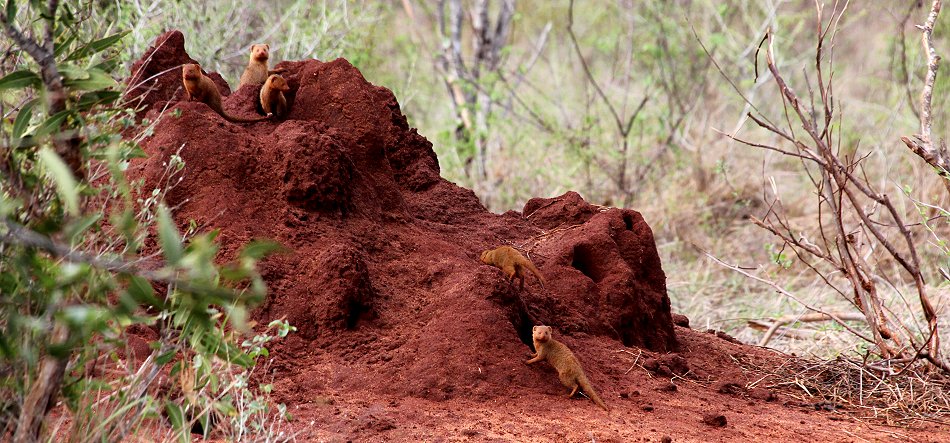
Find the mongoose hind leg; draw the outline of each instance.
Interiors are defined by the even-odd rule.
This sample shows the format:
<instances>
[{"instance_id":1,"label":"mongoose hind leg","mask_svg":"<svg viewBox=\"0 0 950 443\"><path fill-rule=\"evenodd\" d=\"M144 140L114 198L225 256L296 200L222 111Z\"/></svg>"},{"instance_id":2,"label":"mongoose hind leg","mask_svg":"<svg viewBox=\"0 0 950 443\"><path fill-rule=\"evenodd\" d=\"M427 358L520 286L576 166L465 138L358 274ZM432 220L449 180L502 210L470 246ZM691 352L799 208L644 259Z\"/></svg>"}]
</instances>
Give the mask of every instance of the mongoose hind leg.
<instances>
[{"instance_id":1,"label":"mongoose hind leg","mask_svg":"<svg viewBox=\"0 0 950 443\"><path fill-rule=\"evenodd\" d=\"M579 385L575 384L572 389L570 393L567 396L568 399L573 398L576 393L577 393L579 389Z\"/></svg>"},{"instance_id":2,"label":"mongoose hind leg","mask_svg":"<svg viewBox=\"0 0 950 443\"><path fill-rule=\"evenodd\" d=\"M513 283L514 279L517 275L516 269L513 265L507 264L509 265L503 265L502 270L504 274L511 283Z\"/></svg>"}]
</instances>

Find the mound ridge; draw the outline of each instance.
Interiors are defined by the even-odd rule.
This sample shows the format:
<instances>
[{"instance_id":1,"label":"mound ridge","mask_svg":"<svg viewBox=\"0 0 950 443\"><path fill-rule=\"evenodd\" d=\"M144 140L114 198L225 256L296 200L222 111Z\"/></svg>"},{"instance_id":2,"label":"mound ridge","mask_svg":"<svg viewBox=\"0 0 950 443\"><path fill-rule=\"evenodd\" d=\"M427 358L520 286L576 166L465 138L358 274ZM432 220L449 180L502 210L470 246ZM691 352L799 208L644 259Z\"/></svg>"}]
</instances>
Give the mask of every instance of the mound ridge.
<instances>
[{"instance_id":1,"label":"mound ridge","mask_svg":"<svg viewBox=\"0 0 950 443\"><path fill-rule=\"evenodd\" d=\"M169 156L180 155L186 166L166 198L182 228L194 221L202 230L220 229L221 259L228 260L249 240L266 237L284 244L291 252L270 257L260 265L271 292L253 315L262 323L285 317L300 330L275 345L272 354L278 399L291 403L308 401L324 389L359 388L436 400L459 396L485 400L508 396L513 385L539 389L550 384L522 364L530 348L530 331L533 321L554 326L557 338L591 340L664 352L677 350L665 280L651 230L638 211L592 206L575 193L529 200L522 213L492 214L481 205L474 193L442 178L432 144L409 125L391 91L371 84L343 58L328 62L309 60L278 63L289 83L292 110L286 120L244 124L230 124L202 103L182 101L179 64L193 61L184 50L184 36L176 30L163 34L133 67L128 95L144 105L139 117L159 119L153 135L142 143L148 157L135 163L129 173L132 179L144 179L147 189L165 184ZM477 261L480 251L503 244L513 244L528 252L549 283L544 290L529 276L524 293L507 283L499 270ZM221 77L211 72L224 93L224 109L235 116L254 117L257 88L248 85L231 93ZM590 362L591 378L598 384L597 363ZM574 349L584 361L584 348Z\"/></svg>"}]
</instances>

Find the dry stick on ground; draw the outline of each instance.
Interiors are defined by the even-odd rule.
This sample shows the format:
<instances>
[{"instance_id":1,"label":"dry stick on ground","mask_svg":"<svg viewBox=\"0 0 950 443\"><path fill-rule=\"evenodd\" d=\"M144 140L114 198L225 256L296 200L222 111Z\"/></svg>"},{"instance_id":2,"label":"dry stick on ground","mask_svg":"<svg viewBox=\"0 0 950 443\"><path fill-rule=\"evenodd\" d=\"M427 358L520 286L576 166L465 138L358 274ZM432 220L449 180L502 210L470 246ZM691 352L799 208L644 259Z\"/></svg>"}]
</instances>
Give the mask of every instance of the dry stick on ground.
<instances>
[{"instance_id":1,"label":"dry stick on ground","mask_svg":"<svg viewBox=\"0 0 950 443\"><path fill-rule=\"evenodd\" d=\"M921 132L910 137L902 135L901 139L911 151L919 156L938 171L949 194L950 192L950 157L945 142L941 140L938 147L934 142L932 135L932 128L933 122L932 107L933 91L941 58L935 51L932 35L934 26L942 6L942 0L934 0L926 22L923 26L918 26L922 31L922 42L927 61L928 67L920 100L920 107L917 113L920 118Z\"/></svg>"},{"instance_id":2,"label":"dry stick on ground","mask_svg":"<svg viewBox=\"0 0 950 443\"><path fill-rule=\"evenodd\" d=\"M780 367L762 366L752 361L739 362L744 368L764 375L755 383L771 388L794 387L804 392L805 396L787 393L800 401L812 403L817 397L838 405L849 405L855 409L855 417L863 421L879 422L883 420L890 425L905 425L910 422L923 421L946 424L939 419L950 413L950 380L938 372L915 370L902 377L889 377L894 373L869 365L865 361L839 357L833 360L819 361L788 357Z\"/></svg>"},{"instance_id":3,"label":"dry stick on ground","mask_svg":"<svg viewBox=\"0 0 950 443\"><path fill-rule=\"evenodd\" d=\"M809 313L811 314L793 315L789 315L783 316L773 319L769 322L754 320L748 321L749 327L757 328L761 327L766 329L766 333L757 345L765 347L779 328L790 323L799 322L820 322L834 320L831 313L827 314L823 313ZM845 321L865 321L865 317L863 313L832 313L836 318Z\"/></svg>"},{"instance_id":4,"label":"dry stick on ground","mask_svg":"<svg viewBox=\"0 0 950 443\"><path fill-rule=\"evenodd\" d=\"M825 58L826 48L832 48L841 17L849 4L846 0L841 9L836 1L833 14L826 25L822 19L822 5L817 5L817 42L815 62L820 103L809 109L785 81L776 63L771 30L765 35L767 67L782 97L787 132L764 118L748 115L755 123L794 146L794 155L817 166L819 175L813 182L818 190L820 246L808 241L789 226L788 222L771 208L762 220L753 219L754 223L772 232L798 253L813 255L830 266L824 271L808 266L829 283L832 275L841 274L850 284L851 300L865 316L873 335L873 340L882 358L902 361L924 359L950 373L950 365L940 358L936 313L928 297L915 244L901 214L886 195L873 190L863 173L859 174L862 159L857 156L840 158L832 122L835 113L832 75L824 74L823 69L832 67L833 57ZM921 331L927 346L919 346L919 339L910 333L903 337L896 335L894 331L909 330L895 315L888 316L876 286L878 267L867 263L865 255L878 250L882 259L892 260L913 278L924 317L928 323L929 331ZM750 146L775 150L785 153L790 151L748 142ZM890 239L895 229L899 243ZM928 350L911 354L912 350L924 348ZM807 138L797 137L803 129ZM879 214L868 205L883 210ZM824 119L816 118L819 111Z\"/></svg>"}]
</instances>

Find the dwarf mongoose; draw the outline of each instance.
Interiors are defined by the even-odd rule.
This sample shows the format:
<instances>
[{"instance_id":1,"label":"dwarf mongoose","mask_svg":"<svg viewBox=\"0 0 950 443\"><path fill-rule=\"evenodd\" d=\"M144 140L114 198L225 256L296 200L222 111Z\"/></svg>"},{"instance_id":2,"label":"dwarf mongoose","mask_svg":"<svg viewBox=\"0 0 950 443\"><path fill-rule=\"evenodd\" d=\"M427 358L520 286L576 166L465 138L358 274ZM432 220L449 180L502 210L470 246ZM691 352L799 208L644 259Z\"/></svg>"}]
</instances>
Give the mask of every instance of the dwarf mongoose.
<instances>
[{"instance_id":1,"label":"dwarf mongoose","mask_svg":"<svg viewBox=\"0 0 950 443\"><path fill-rule=\"evenodd\" d=\"M269 117L263 117L255 119L244 119L231 116L225 113L222 107L222 101L220 93L215 85L210 78L202 74L199 64L184 64L182 70L183 82L186 92L186 98L189 100L195 100L206 104L225 119L232 122L239 123L249 123L263 121Z\"/></svg>"},{"instance_id":2,"label":"dwarf mongoose","mask_svg":"<svg viewBox=\"0 0 950 443\"><path fill-rule=\"evenodd\" d=\"M264 84L268 77L268 68L269 48L269 44L256 44L251 46L251 52L249 62L240 79L239 88L249 84L254 85Z\"/></svg>"},{"instance_id":3,"label":"dwarf mongoose","mask_svg":"<svg viewBox=\"0 0 950 443\"><path fill-rule=\"evenodd\" d=\"M565 386L572 389L567 398L573 397L579 389L595 403L606 411L610 411L597 393L593 389L582 368L580 363L569 348L562 343L552 338L552 327L539 325L533 327L533 340L536 353L526 364L531 364L539 361L545 360L557 370L561 383Z\"/></svg>"},{"instance_id":4,"label":"dwarf mongoose","mask_svg":"<svg viewBox=\"0 0 950 443\"><path fill-rule=\"evenodd\" d=\"M502 246L495 249L484 251L480 258L482 262L500 268L509 280L509 282L513 282L515 277L520 278L520 288L524 289L524 283L525 269L531 271L538 279L543 289L544 286L544 278L538 270L529 259L525 258L520 252L509 246Z\"/></svg>"},{"instance_id":5,"label":"dwarf mongoose","mask_svg":"<svg viewBox=\"0 0 950 443\"><path fill-rule=\"evenodd\" d=\"M260 100L263 111L268 114L273 114L274 117L281 118L285 117L289 111L286 99L283 93L290 90L289 86L284 78L276 73L268 77L260 92Z\"/></svg>"}]
</instances>

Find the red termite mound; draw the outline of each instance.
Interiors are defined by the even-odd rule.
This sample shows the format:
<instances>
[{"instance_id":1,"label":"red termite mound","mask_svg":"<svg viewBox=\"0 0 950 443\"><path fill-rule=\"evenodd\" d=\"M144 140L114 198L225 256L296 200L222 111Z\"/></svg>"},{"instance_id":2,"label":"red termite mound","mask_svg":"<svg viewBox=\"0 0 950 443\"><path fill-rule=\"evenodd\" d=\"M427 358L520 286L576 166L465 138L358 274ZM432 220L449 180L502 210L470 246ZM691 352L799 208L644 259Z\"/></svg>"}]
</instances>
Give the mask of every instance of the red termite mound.
<instances>
[{"instance_id":1,"label":"red termite mound","mask_svg":"<svg viewBox=\"0 0 950 443\"><path fill-rule=\"evenodd\" d=\"M368 83L357 69L341 58L328 63L315 60L279 63L290 86L291 111L287 119L249 124L230 124L202 103L182 101L180 64L194 62L185 51L181 32L164 33L133 68L128 96L144 104L139 116L159 120L153 134L142 145L149 156L130 169L131 177L144 179L147 189L166 185L169 156L179 155L186 165L166 197L180 226L195 222L203 229L220 229L221 260L230 259L250 239L265 238L280 242L291 251L268 258L260 265L271 292L254 314L261 323L284 317L300 330L274 348L278 392L285 402L301 401L331 383L336 388L354 386L434 399L449 399L463 390L470 399L504 396L511 385L545 386L549 383L523 366L533 322L553 325L559 337L582 336L661 352L677 349L663 273L652 232L638 211L592 206L575 193L528 201L522 213L491 214L473 193L441 178L432 144L410 127L391 91ZM548 282L544 289L529 275L524 292L507 283L499 270L477 261L481 250L512 243L530 255ZM219 81L227 113L253 118L258 88L246 86L230 94L224 81ZM584 349L575 349L583 361Z\"/></svg>"}]
</instances>

